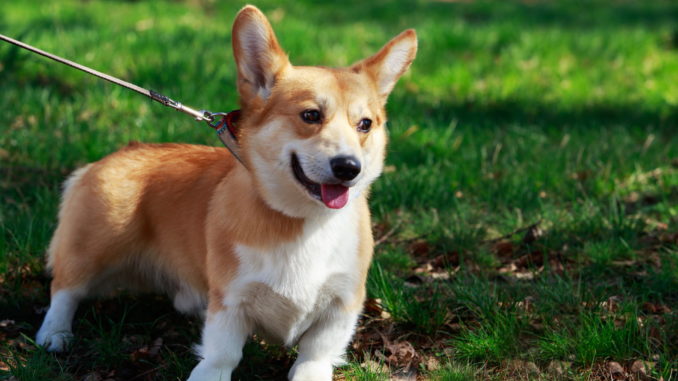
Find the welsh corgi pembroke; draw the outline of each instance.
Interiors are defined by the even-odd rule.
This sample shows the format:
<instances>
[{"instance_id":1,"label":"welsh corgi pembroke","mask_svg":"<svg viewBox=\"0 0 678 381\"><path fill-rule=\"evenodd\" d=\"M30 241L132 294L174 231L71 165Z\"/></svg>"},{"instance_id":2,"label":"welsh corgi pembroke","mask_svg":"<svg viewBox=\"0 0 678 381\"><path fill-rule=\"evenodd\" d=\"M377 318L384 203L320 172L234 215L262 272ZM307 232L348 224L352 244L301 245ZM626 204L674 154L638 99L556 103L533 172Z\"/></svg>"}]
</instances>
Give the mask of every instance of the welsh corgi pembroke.
<instances>
[{"instance_id":1,"label":"welsh corgi pembroke","mask_svg":"<svg viewBox=\"0 0 678 381\"><path fill-rule=\"evenodd\" d=\"M48 249L47 264L52 273L50 306L36 340L50 351L63 351L72 337L71 326L78 303L86 297L127 286L149 286L168 293L179 312L200 312L205 318L201 342L197 350L200 361L190 374L189 381L229 380L242 355L242 347L252 332L289 346L298 345L298 356L288 375L290 380L332 380L333 366L339 364L354 331L365 297L365 283L374 247L367 199L369 187L382 171L387 140L385 102L394 85L415 58L417 43L415 30L405 30L374 55L345 68L291 66L264 14L255 7L246 5L235 18L232 37L241 110L237 125L242 163L234 159L226 149L182 144L133 144L75 171L65 183L57 227Z\"/></svg>"}]
</instances>

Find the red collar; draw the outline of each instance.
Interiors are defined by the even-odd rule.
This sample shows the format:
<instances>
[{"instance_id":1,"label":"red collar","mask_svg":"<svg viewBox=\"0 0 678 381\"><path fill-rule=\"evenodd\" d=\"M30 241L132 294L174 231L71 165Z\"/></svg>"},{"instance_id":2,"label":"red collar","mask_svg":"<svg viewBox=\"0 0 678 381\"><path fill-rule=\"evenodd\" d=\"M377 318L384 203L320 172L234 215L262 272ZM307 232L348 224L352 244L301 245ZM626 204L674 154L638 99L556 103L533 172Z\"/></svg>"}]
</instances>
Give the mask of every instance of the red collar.
<instances>
[{"instance_id":1,"label":"red collar","mask_svg":"<svg viewBox=\"0 0 678 381\"><path fill-rule=\"evenodd\" d=\"M239 129L237 125L238 120L241 114L241 110L236 110L223 114L220 113L222 119L214 123L209 123L210 126L216 129L217 135L224 145L228 148L235 158L239 160L244 166L245 164L240 155L240 146L238 140L238 131ZM224 133L228 130L228 134Z\"/></svg>"},{"instance_id":2,"label":"red collar","mask_svg":"<svg viewBox=\"0 0 678 381\"><path fill-rule=\"evenodd\" d=\"M232 138L237 141L238 139L238 127L236 124L241 114L241 110L233 110L233 111L226 113L222 118L216 125L212 126L217 132L220 136L224 132L224 128L228 130Z\"/></svg>"}]
</instances>

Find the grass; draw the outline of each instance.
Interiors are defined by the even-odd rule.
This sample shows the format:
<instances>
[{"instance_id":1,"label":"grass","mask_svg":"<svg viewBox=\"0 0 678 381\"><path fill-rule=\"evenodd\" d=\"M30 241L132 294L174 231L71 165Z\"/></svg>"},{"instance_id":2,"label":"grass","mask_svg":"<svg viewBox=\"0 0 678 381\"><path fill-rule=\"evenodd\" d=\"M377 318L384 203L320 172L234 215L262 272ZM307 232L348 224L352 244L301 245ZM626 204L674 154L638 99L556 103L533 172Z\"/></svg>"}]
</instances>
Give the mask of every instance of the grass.
<instances>
[{"instance_id":1,"label":"grass","mask_svg":"<svg viewBox=\"0 0 678 381\"><path fill-rule=\"evenodd\" d=\"M349 354L350 363L337 372L340 379L379 380L407 369L422 379L604 379L608 361L619 362L629 374L634 360L648 361L648 375L666 380L678 378L678 108L678 4L668 0L589 1L585 6L572 0L516 1L396 1L352 2L343 6L305 1L280 3L268 0L257 2L269 17L294 64L346 65L375 51L389 38L407 27L417 28L421 49L410 73L401 80L388 102L390 145L386 171L374 187L371 202L378 245L368 285L371 301ZM165 298L126 295L82 305L75 319L76 341L70 354L51 356L30 343L48 302L48 278L44 273L43 254L55 225L60 184L69 172L132 141L218 144L206 127L127 91L3 44L0 54L0 378L71 380L94 374L104 378L173 380L185 378L195 363L190 347L199 337L200 322L177 315ZM236 107L235 70L230 49L230 22L242 4L228 1L48 2L0 2L0 32L197 107L224 112ZM238 379L284 379L294 355L255 340L247 345L245 358L235 374ZM400 349L411 343L417 355ZM376 370L366 364L368 359L382 365ZM162 338L159 352L150 350Z\"/></svg>"}]
</instances>

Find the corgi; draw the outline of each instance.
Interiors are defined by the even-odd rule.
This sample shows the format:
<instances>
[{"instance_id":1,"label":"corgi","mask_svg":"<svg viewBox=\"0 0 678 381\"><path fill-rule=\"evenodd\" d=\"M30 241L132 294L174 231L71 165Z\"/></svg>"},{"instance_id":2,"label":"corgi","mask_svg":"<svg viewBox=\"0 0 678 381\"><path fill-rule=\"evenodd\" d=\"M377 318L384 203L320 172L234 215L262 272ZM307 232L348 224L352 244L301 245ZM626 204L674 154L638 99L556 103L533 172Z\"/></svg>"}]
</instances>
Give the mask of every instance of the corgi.
<instances>
[{"instance_id":1,"label":"corgi","mask_svg":"<svg viewBox=\"0 0 678 381\"><path fill-rule=\"evenodd\" d=\"M345 68L293 66L279 44L268 20L255 6L245 6L235 17L232 38L241 108L237 136L242 164L224 148L177 144L133 144L75 171L65 182L57 226L47 252L47 266L52 274L50 306L35 340L50 351L63 351L72 337L71 323L80 300L121 287L151 287L169 294L177 310L188 313L196 311L204 316L201 344L197 346L199 362L189 375L189 381L229 380L242 355L242 347L253 332L289 346L298 345L298 356L287 376L292 380L332 380L333 367L340 363L356 326L365 298L365 283L374 247L367 199L369 188L382 171L387 141L385 104L390 91L415 58L418 45L415 30L405 30L374 55Z\"/></svg>"}]
</instances>

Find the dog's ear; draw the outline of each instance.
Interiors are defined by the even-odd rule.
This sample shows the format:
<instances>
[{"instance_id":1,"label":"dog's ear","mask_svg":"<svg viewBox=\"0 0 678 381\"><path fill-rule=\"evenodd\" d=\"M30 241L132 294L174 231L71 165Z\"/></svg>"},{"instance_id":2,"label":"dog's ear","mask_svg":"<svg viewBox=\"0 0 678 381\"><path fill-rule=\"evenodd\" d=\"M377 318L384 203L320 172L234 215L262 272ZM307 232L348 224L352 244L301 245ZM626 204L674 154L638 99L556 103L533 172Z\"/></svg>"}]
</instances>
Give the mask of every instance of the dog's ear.
<instances>
[{"instance_id":1,"label":"dog's ear","mask_svg":"<svg viewBox=\"0 0 678 381\"><path fill-rule=\"evenodd\" d=\"M237 15L233 26L232 41L238 73L238 88L242 101L247 103L257 97L265 100L269 96L278 76L290 64L288 59L278 42L270 24L264 15L257 7L247 5Z\"/></svg>"},{"instance_id":2,"label":"dog's ear","mask_svg":"<svg viewBox=\"0 0 678 381\"><path fill-rule=\"evenodd\" d=\"M376 54L353 65L352 69L356 71L364 71L372 78L376 85L379 94L384 98L388 96L397 81L407 70L416 56L417 48L417 39L416 32L412 29L408 29L401 33L390 41Z\"/></svg>"}]
</instances>

